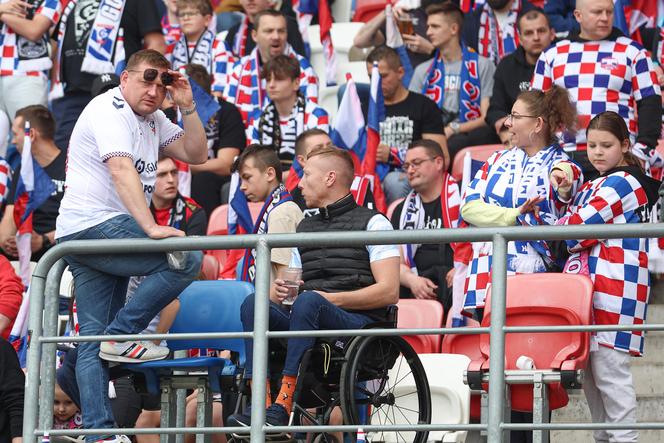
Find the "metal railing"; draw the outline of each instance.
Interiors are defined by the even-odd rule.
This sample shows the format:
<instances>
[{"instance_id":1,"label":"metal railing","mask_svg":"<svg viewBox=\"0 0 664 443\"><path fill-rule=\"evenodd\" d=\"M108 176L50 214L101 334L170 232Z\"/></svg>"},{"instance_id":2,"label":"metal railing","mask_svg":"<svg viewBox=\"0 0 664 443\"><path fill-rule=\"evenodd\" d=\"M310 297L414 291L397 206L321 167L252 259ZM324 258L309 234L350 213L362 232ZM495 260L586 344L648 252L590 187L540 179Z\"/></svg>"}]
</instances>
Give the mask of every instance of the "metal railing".
<instances>
[{"instance_id":1,"label":"metal railing","mask_svg":"<svg viewBox=\"0 0 664 443\"><path fill-rule=\"evenodd\" d=\"M581 238L647 238L664 237L664 224L632 224L626 225L559 226L454 229L397 231L287 234L172 238L163 240L91 240L66 242L48 250L35 268L30 289L29 334L23 439L24 443L33 443L47 432L52 436L64 435L119 434L204 434L246 431L246 428L220 427L204 429L185 427L182 415L173 428L52 430L52 411L55 370L56 343L113 340L213 338L235 338L254 337L251 443L265 442L265 407L268 337L309 337L389 335L470 334L490 333L490 355L505 355L505 333L522 333L570 331L664 330L664 324L631 326L627 325L608 326L604 325L547 327L543 326L505 327L506 262L507 242L518 240L561 240ZM493 244L491 327L483 328L379 329L307 331L268 331L269 286L270 280L270 252L272 248L303 246L313 247L394 244L435 244L462 241L481 242L490 240ZM159 252L183 250L237 249L256 248L256 295L254 332L194 334L168 334L72 337L57 337L57 326L59 283L65 267L62 257L72 254L122 254L128 251ZM269 427L270 432L328 432L332 431L355 432L360 427L366 432L381 430L391 431L438 430L486 430L489 443L502 442L505 430L538 430L664 429L664 423L628 423L622 424L582 423L512 424L503 422L503 408L505 400L505 363L503 358L491 358L489 367L488 424L451 425L447 424L375 426L361 425Z\"/></svg>"}]
</instances>

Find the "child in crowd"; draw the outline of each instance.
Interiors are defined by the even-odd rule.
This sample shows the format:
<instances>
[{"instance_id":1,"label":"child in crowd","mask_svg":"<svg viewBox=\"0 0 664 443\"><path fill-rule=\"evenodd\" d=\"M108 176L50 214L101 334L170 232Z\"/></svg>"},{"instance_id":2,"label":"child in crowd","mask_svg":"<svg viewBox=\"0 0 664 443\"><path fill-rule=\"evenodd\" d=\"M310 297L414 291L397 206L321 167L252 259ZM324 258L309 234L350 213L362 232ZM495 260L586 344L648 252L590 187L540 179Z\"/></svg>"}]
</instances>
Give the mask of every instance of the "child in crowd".
<instances>
[{"instance_id":1,"label":"child in crowd","mask_svg":"<svg viewBox=\"0 0 664 443\"><path fill-rule=\"evenodd\" d=\"M56 383L55 387L53 413L54 414L53 425L53 429L78 429L82 428L82 417L79 408L69 396L62 390L60 386Z\"/></svg>"},{"instance_id":2,"label":"child in crowd","mask_svg":"<svg viewBox=\"0 0 664 443\"><path fill-rule=\"evenodd\" d=\"M636 223L648 222L648 211L657 198L659 183L645 175L638 161L631 155L629 132L624 120L615 112L602 112L590 121L587 131L587 150L589 161L599 173L599 177L583 184L574 197L563 223L568 225ZM650 288L650 279L648 269L648 241L643 238L620 238L616 239L567 240L567 245L572 255L569 260L580 260L594 284L593 302L595 323L603 325L639 325L644 323ZM643 331L604 331L592 336L590 360L583 386L593 421L601 423L636 422L636 397L630 369L630 356L643 356ZM637 441L637 430L597 430L594 436L596 441ZM551 171L551 182L561 195L566 194L571 197L569 173L562 168Z\"/></svg>"}]
</instances>

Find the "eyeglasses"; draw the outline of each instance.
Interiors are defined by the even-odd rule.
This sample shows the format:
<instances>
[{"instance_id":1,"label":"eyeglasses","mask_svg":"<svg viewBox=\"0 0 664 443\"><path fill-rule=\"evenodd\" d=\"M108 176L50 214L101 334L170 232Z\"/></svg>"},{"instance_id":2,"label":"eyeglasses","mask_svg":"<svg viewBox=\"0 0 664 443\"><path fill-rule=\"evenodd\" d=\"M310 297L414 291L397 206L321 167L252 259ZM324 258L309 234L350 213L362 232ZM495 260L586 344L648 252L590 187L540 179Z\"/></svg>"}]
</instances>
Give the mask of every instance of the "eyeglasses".
<instances>
[{"instance_id":1,"label":"eyeglasses","mask_svg":"<svg viewBox=\"0 0 664 443\"><path fill-rule=\"evenodd\" d=\"M433 160L438 157L433 157L429 158L421 159L416 159L410 162L406 162L402 164L402 170L404 171L408 171L412 166L414 169L418 169L424 162L430 161L434 161Z\"/></svg>"},{"instance_id":2,"label":"eyeglasses","mask_svg":"<svg viewBox=\"0 0 664 443\"><path fill-rule=\"evenodd\" d=\"M180 12L176 14L178 18L188 18L197 16L201 15L200 16L204 15L199 11L193 11L189 12Z\"/></svg>"},{"instance_id":3,"label":"eyeglasses","mask_svg":"<svg viewBox=\"0 0 664 443\"><path fill-rule=\"evenodd\" d=\"M159 75L162 86L167 86L172 85L175 79L173 75L165 71L160 74L158 70L153 68L148 68L143 71L143 80L147 82L152 83ZM142 72L137 70L128 70L128 72Z\"/></svg>"},{"instance_id":4,"label":"eyeglasses","mask_svg":"<svg viewBox=\"0 0 664 443\"><path fill-rule=\"evenodd\" d=\"M518 114L514 114L513 112L507 115L507 120L512 120L512 121L521 119L522 118L538 118L541 116L528 115Z\"/></svg>"}]
</instances>

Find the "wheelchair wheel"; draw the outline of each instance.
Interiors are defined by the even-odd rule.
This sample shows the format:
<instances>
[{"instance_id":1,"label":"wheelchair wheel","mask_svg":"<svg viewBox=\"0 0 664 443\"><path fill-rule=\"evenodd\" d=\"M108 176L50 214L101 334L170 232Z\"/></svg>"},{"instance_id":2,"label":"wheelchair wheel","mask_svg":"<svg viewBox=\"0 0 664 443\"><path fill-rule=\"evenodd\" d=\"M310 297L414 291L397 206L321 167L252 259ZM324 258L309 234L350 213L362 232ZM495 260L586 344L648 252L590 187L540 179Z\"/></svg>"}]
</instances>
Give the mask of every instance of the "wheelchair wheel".
<instances>
[{"instance_id":1,"label":"wheelchair wheel","mask_svg":"<svg viewBox=\"0 0 664 443\"><path fill-rule=\"evenodd\" d=\"M346 353L346 361L342 367L340 383L341 406L345 424L398 425L431 424L431 399L428 381L423 367L416 353L405 340L397 336L374 337L359 337L349 344ZM371 441L425 443L428 436L428 431L400 431L384 432L370 432Z\"/></svg>"},{"instance_id":2,"label":"wheelchair wheel","mask_svg":"<svg viewBox=\"0 0 664 443\"><path fill-rule=\"evenodd\" d=\"M313 439L313 443L342 443L337 440L337 438L331 435L332 434L323 433L318 435Z\"/></svg>"}]
</instances>

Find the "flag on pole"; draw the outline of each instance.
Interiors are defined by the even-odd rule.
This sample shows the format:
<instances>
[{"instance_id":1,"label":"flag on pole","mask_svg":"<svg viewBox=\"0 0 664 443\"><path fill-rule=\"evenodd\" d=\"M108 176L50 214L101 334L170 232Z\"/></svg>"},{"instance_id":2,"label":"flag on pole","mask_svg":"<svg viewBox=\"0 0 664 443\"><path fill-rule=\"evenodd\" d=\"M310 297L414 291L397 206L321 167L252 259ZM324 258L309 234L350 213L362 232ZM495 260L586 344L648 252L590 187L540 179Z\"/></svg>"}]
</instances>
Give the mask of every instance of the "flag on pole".
<instances>
[{"instance_id":1,"label":"flag on pole","mask_svg":"<svg viewBox=\"0 0 664 443\"><path fill-rule=\"evenodd\" d=\"M26 291L23 298L20 309L10 333L9 341L13 344L19 356L21 366L25 367L25 358L27 330L27 320L29 305L29 286L31 275L30 263L31 259L32 217L34 210L43 204L55 191L55 186L51 179L34 159L31 152L30 122L26 121L24 143L22 152L20 176L16 189L14 209L14 220L17 227L17 247L19 259L19 273Z\"/></svg>"},{"instance_id":2,"label":"flag on pole","mask_svg":"<svg viewBox=\"0 0 664 443\"><path fill-rule=\"evenodd\" d=\"M400 32L396 23L391 4L387 3L385 7L386 23L386 45L394 49L398 54L402 65L404 69L404 76L402 80L403 85L407 88L409 87L414 71Z\"/></svg>"},{"instance_id":3,"label":"flag on pole","mask_svg":"<svg viewBox=\"0 0 664 443\"><path fill-rule=\"evenodd\" d=\"M362 161L362 175L369 177L372 183L372 189L376 205L376 209L381 212L385 213L387 207L380 180L381 175L382 170L387 168L386 164L377 165L377 152L380 141L380 124L385 118L385 109L383 95L381 85L381 79L376 61L374 62L371 74L371 79L370 98L368 110L368 119L366 131L366 151Z\"/></svg>"},{"instance_id":4,"label":"flag on pole","mask_svg":"<svg viewBox=\"0 0 664 443\"><path fill-rule=\"evenodd\" d=\"M627 36L638 39L638 29L643 26L649 27L653 27L657 24L658 10L658 2L653 0L616 0L614 6L614 26L618 28Z\"/></svg>"},{"instance_id":5,"label":"flag on pole","mask_svg":"<svg viewBox=\"0 0 664 443\"><path fill-rule=\"evenodd\" d=\"M239 235L253 232L254 225L246 196L240 188L241 179L237 171L231 175L231 179L229 195L228 216L227 222L228 230L228 235ZM237 265L244 255L244 250L238 249L228 250L227 259L220 274L224 278L235 278Z\"/></svg>"},{"instance_id":6,"label":"flag on pole","mask_svg":"<svg viewBox=\"0 0 664 443\"><path fill-rule=\"evenodd\" d=\"M308 28L313 16L318 16L320 31L320 38L326 63L326 85L331 86L336 85L336 56L331 37L332 17L329 5L328 0L300 0L293 3L296 10L299 27L302 35L308 41Z\"/></svg>"},{"instance_id":7,"label":"flag on pole","mask_svg":"<svg viewBox=\"0 0 664 443\"><path fill-rule=\"evenodd\" d=\"M366 146L366 132L365 121L355 83L350 74L346 74L347 83L346 88L338 109L336 120L335 127L331 129L330 137L335 146L348 150L351 152L359 164L364 157ZM356 172L359 173L361 168L357 168Z\"/></svg>"},{"instance_id":8,"label":"flag on pole","mask_svg":"<svg viewBox=\"0 0 664 443\"><path fill-rule=\"evenodd\" d=\"M51 179L34 159L31 153L30 123L26 121L24 142L21 161L21 169L18 183L16 189L14 209L14 220L17 227L17 246L19 258L19 273L25 286L29 285L31 274L30 270L32 223L32 213L48 199L55 191L55 186Z\"/></svg>"}]
</instances>

